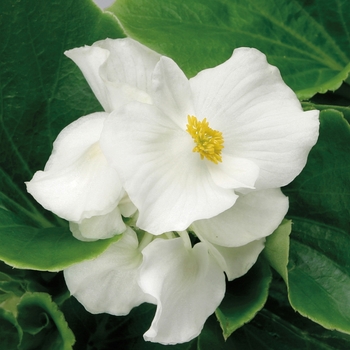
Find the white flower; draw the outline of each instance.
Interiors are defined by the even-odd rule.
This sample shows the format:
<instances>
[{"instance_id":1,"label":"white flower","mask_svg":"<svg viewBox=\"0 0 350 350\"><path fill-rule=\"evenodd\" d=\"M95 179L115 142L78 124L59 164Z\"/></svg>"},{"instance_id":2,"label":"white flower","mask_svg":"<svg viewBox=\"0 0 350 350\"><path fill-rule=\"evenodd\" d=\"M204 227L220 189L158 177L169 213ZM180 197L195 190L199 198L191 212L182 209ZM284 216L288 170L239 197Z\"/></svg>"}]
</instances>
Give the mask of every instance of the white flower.
<instances>
[{"instance_id":1,"label":"white flower","mask_svg":"<svg viewBox=\"0 0 350 350\"><path fill-rule=\"evenodd\" d=\"M318 111L303 112L297 98L291 89L285 85L277 69L267 63L264 55L255 49L241 48L235 50L231 58L217 67L205 70L189 80L171 59L162 56L153 73L152 105L134 102L125 105L109 115L101 136L101 146L107 158L117 170L122 180L124 188L139 211L138 226L154 235L173 230L183 231L194 221L213 217L232 207L240 193L255 189L278 188L289 183L297 176L305 165L308 153L317 140L318 132Z\"/></svg>"}]
</instances>

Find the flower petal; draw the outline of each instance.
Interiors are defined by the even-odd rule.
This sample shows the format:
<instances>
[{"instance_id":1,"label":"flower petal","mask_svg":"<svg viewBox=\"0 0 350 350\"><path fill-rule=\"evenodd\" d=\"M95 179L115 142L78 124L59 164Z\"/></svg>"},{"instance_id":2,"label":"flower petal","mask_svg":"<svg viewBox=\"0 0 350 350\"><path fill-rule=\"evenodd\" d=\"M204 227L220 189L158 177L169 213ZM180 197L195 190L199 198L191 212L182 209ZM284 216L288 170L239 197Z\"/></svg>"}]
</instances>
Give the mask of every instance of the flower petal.
<instances>
[{"instance_id":1,"label":"flower petal","mask_svg":"<svg viewBox=\"0 0 350 350\"><path fill-rule=\"evenodd\" d=\"M182 130L170 119L154 106L138 103L132 103L123 107L109 116L101 136L101 146L106 157L117 170L123 180L123 185L131 200L139 210L139 216L137 224L140 228L157 235L169 231L183 231L195 220L214 216L233 205L238 196L231 190L223 189L214 183L205 164L198 155L193 153L193 141L186 131Z\"/></svg>"},{"instance_id":2,"label":"flower petal","mask_svg":"<svg viewBox=\"0 0 350 350\"><path fill-rule=\"evenodd\" d=\"M66 56L72 59L79 67L94 93L97 98L103 107L105 111L109 112L128 102L135 100L147 103L151 103L151 99L149 95L151 84L151 74L160 57L160 55L137 42L129 38L115 40L109 39L96 42L91 46L87 46L70 50L65 52Z\"/></svg>"},{"instance_id":3,"label":"flower petal","mask_svg":"<svg viewBox=\"0 0 350 350\"><path fill-rule=\"evenodd\" d=\"M311 148L316 142L318 135L318 111L303 112L299 101L294 93L283 81L277 68L268 64L264 55L256 49L240 48L234 51L232 57L222 64L214 68L205 70L190 80L194 101L195 108L199 118L207 118L212 128L223 133L225 151L233 157L244 158L251 161L260 167L259 177L255 185L257 189L280 187L289 183L297 176L305 165L308 154Z\"/></svg>"},{"instance_id":4,"label":"flower petal","mask_svg":"<svg viewBox=\"0 0 350 350\"><path fill-rule=\"evenodd\" d=\"M198 336L206 320L215 310L219 305L224 296L225 290L225 280L223 272L216 262L208 253L206 246L202 243L196 244L193 248L186 249L182 237L168 240L156 239L143 250L144 260L140 269L139 283L143 291L153 296L157 301L157 309L154 319L150 328L144 335L145 340L167 344L173 344L186 342Z\"/></svg>"},{"instance_id":5,"label":"flower petal","mask_svg":"<svg viewBox=\"0 0 350 350\"><path fill-rule=\"evenodd\" d=\"M207 245L210 252L215 258L223 270L226 274L229 281L240 277L247 273L249 269L253 266L262 250L264 249L265 238L263 238L239 247L225 247L213 244L209 242L205 242Z\"/></svg>"},{"instance_id":6,"label":"flower petal","mask_svg":"<svg viewBox=\"0 0 350 350\"><path fill-rule=\"evenodd\" d=\"M106 214L116 207L122 194L122 187L117 173L108 163L100 148L98 142L107 113L95 113L78 119L63 129L55 141L53 147L53 151L43 171L37 171L30 182L26 183L28 192L45 208L67 220L77 222L93 216Z\"/></svg>"},{"instance_id":7,"label":"flower petal","mask_svg":"<svg viewBox=\"0 0 350 350\"><path fill-rule=\"evenodd\" d=\"M83 304L87 311L95 314L105 312L114 315L125 315L129 313L132 308L139 305L144 302L154 302L153 298L142 291L137 283L138 269L142 261L142 255L138 249L138 240L134 231L128 228L119 241L113 243L100 255L97 258L79 263L64 270L64 276L70 293L77 298L79 302Z\"/></svg>"},{"instance_id":8,"label":"flower petal","mask_svg":"<svg viewBox=\"0 0 350 350\"><path fill-rule=\"evenodd\" d=\"M222 163L215 164L212 162L207 162L207 165L212 177L214 182L219 186L225 188L237 189L240 188L254 188L254 185L259 174L259 168L256 164L249 160L235 157L232 157L225 153L222 156Z\"/></svg>"},{"instance_id":9,"label":"flower petal","mask_svg":"<svg viewBox=\"0 0 350 350\"><path fill-rule=\"evenodd\" d=\"M152 76L153 84L152 98L155 105L160 109L175 123L182 129L186 131L187 116L195 114L192 101L192 94L189 81L185 75L175 62L171 59L163 56L156 66Z\"/></svg>"},{"instance_id":10,"label":"flower petal","mask_svg":"<svg viewBox=\"0 0 350 350\"><path fill-rule=\"evenodd\" d=\"M74 237L80 240L87 241L91 241L101 239L105 239L113 237L114 235L122 233L126 230L126 226L123 221L119 207L118 205L116 208L109 213L102 215L94 216L90 218L84 219L78 223L74 222L70 222L69 225L71 231Z\"/></svg>"},{"instance_id":11,"label":"flower petal","mask_svg":"<svg viewBox=\"0 0 350 350\"><path fill-rule=\"evenodd\" d=\"M288 198L283 195L280 189L267 189L269 190L254 191L244 195L240 195L234 206L217 216L210 219L196 221L191 225L191 229L200 237L214 244L229 247L237 247L245 245L248 243L272 234L281 222L288 211Z\"/></svg>"}]
</instances>

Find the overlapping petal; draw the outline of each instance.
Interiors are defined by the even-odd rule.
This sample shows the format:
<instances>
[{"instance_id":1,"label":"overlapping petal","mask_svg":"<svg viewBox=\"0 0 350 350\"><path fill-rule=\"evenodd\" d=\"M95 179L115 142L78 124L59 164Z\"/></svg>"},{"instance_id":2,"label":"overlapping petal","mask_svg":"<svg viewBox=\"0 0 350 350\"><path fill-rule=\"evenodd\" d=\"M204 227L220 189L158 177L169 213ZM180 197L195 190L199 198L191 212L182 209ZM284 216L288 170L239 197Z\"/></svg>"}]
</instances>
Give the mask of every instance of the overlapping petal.
<instances>
[{"instance_id":1,"label":"overlapping petal","mask_svg":"<svg viewBox=\"0 0 350 350\"><path fill-rule=\"evenodd\" d=\"M212 217L233 205L237 197L233 191L224 189L215 184L205 164L198 156L192 152L192 140L186 131L182 130L169 118L153 106L137 103L132 103L121 108L108 116L101 138L101 146L106 157L117 170L123 180L123 185L130 198L139 210L139 217L137 223L139 227L153 234L160 234L164 232L176 230L184 230L196 219Z\"/></svg>"},{"instance_id":2,"label":"overlapping petal","mask_svg":"<svg viewBox=\"0 0 350 350\"><path fill-rule=\"evenodd\" d=\"M129 38L115 40L109 39L96 42L91 46L87 46L66 51L65 54L75 62L81 70L83 74L97 98L106 112L110 112L124 104L134 100L147 103L151 103L151 99L149 94L151 85L151 75L154 68L160 57L160 55L137 42Z\"/></svg>"},{"instance_id":3,"label":"overlapping petal","mask_svg":"<svg viewBox=\"0 0 350 350\"><path fill-rule=\"evenodd\" d=\"M282 194L281 189L267 189L269 190L254 191L244 195L240 195L234 206L220 214L210 219L198 220L191 225L191 229L199 236L212 243L217 245L229 247L239 247L272 234L282 221L288 210L288 198Z\"/></svg>"},{"instance_id":4,"label":"overlapping petal","mask_svg":"<svg viewBox=\"0 0 350 350\"><path fill-rule=\"evenodd\" d=\"M122 233L126 230L126 226L123 221L119 207L118 205L115 209L108 213L103 215L97 215L90 218L84 219L80 223L74 222L69 223L70 230L75 238L85 241L92 241L100 239L105 239L113 237L114 235Z\"/></svg>"},{"instance_id":5,"label":"overlapping petal","mask_svg":"<svg viewBox=\"0 0 350 350\"><path fill-rule=\"evenodd\" d=\"M251 242L245 245L238 247L225 247L213 244L207 241L203 242L208 246L210 253L216 260L222 269L226 274L229 281L240 277L247 273L249 269L253 266L262 250L264 249L265 237Z\"/></svg>"},{"instance_id":6,"label":"overlapping petal","mask_svg":"<svg viewBox=\"0 0 350 350\"><path fill-rule=\"evenodd\" d=\"M79 300L90 313L101 313L106 312L113 315L125 315L129 313L133 307L137 306L144 302L154 302L153 297L144 293L140 288L137 282L138 269L142 261L142 255L138 248L138 240L134 231L130 227L117 242L113 243L100 255L97 258L79 263L64 270L64 276L70 293Z\"/></svg>"},{"instance_id":7,"label":"overlapping petal","mask_svg":"<svg viewBox=\"0 0 350 350\"><path fill-rule=\"evenodd\" d=\"M143 291L153 296L157 301L157 309L154 319L150 328L144 335L145 340L167 344L173 344L186 342L198 336L206 320L217 308L224 296L225 290L225 280L223 272L217 263L208 253L207 247L202 243L196 244L193 248L185 246L182 237L169 240L157 239L143 249L144 261L140 269L140 276L139 283Z\"/></svg>"},{"instance_id":8,"label":"overlapping petal","mask_svg":"<svg viewBox=\"0 0 350 350\"><path fill-rule=\"evenodd\" d=\"M53 145L53 151L43 171L37 171L30 182L26 183L28 192L45 208L70 221L79 222L84 219L97 215L103 215L113 210L117 205L119 200L123 193L119 177L115 169L110 166L100 148L99 140L103 125L107 114L101 112L82 117L65 128L58 136Z\"/></svg>"}]
</instances>

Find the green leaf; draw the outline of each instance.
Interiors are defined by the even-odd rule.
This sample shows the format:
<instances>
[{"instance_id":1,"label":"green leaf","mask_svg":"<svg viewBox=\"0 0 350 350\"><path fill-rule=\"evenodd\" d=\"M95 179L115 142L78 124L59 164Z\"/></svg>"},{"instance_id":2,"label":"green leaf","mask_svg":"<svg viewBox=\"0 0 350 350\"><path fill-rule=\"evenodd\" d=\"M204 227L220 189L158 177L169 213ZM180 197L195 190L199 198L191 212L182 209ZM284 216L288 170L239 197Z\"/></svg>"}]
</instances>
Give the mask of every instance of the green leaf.
<instances>
[{"instance_id":1,"label":"green leaf","mask_svg":"<svg viewBox=\"0 0 350 350\"><path fill-rule=\"evenodd\" d=\"M288 277L289 299L291 304L298 312L329 329L336 329L345 333L350 334L350 252L350 234L340 230L310 221L299 219L294 219L288 270Z\"/></svg>"},{"instance_id":2,"label":"green leaf","mask_svg":"<svg viewBox=\"0 0 350 350\"><path fill-rule=\"evenodd\" d=\"M350 255L350 235L342 231L320 223L298 218L293 218L293 228L290 242L289 261L288 266L284 263L288 262L288 234L280 235L280 240L267 244L268 248L265 255L285 281L288 289L288 296L291 306L297 311L328 329L333 329L350 334ZM282 251L278 251L278 246L282 247ZM276 264L276 260L281 262Z\"/></svg>"},{"instance_id":3,"label":"green leaf","mask_svg":"<svg viewBox=\"0 0 350 350\"><path fill-rule=\"evenodd\" d=\"M52 227L54 228L37 228L28 226L24 224L12 213L4 209L0 209L0 238L1 242L0 249L0 259L13 267L49 271L59 271L77 262L95 257L101 253L108 247L110 243L118 240L120 236L116 236L107 240L101 240L93 242L83 242L74 238L68 228Z\"/></svg>"},{"instance_id":4,"label":"green leaf","mask_svg":"<svg viewBox=\"0 0 350 350\"><path fill-rule=\"evenodd\" d=\"M232 346L228 349L243 350L292 350L296 349L321 350L342 350L347 349L350 343L350 339L340 333L332 332L315 327L312 329L306 329L304 321L299 319L300 323L296 325L290 323L276 314L264 308L255 318L253 321L236 331L232 337Z\"/></svg>"},{"instance_id":5,"label":"green leaf","mask_svg":"<svg viewBox=\"0 0 350 350\"><path fill-rule=\"evenodd\" d=\"M19 349L24 350L37 348L55 350L70 350L75 341L74 335L73 334L64 318L64 316L55 303L53 303L50 296L45 293L26 293L22 297L18 306L18 323L21 327L24 333L23 339Z\"/></svg>"},{"instance_id":6,"label":"green leaf","mask_svg":"<svg viewBox=\"0 0 350 350\"><path fill-rule=\"evenodd\" d=\"M288 277L286 273L286 269L288 264L289 250L289 236L291 232L291 226L292 222L289 220L284 220L280 226L269 236L267 237L265 247L263 254L270 264L283 278L287 283Z\"/></svg>"},{"instance_id":7,"label":"green leaf","mask_svg":"<svg viewBox=\"0 0 350 350\"><path fill-rule=\"evenodd\" d=\"M304 111L317 109L321 111L332 109L337 111L341 113L348 122L349 124L350 122L350 107L343 106L333 105L316 104L311 102L303 102L302 104ZM348 104L350 105L350 99ZM350 93L349 96L350 98Z\"/></svg>"},{"instance_id":8,"label":"green leaf","mask_svg":"<svg viewBox=\"0 0 350 350\"><path fill-rule=\"evenodd\" d=\"M41 213L41 209L26 192L24 181L30 180L35 170L42 169L52 150L52 143L62 128L79 117L102 109L75 64L64 55L65 50L89 44L101 39L122 37L123 33L113 15L103 12L89 0L57 0L29 2L25 0L5 0L0 2L1 19L0 24L0 59L0 147L1 151L0 164L0 206L17 213L20 218L26 217L40 226L49 227L50 223ZM47 216L51 221L53 216Z\"/></svg>"},{"instance_id":9,"label":"green leaf","mask_svg":"<svg viewBox=\"0 0 350 350\"><path fill-rule=\"evenodd\" d=\"M118 0L108 9L116 14L127 34L157 51L173 58L190 78L205 68L216 66L230 57L234 48L245 46L257 48L266 54L269 62L279 68L285 81L298 95L302 99L308 98L318 92L337 89L348 76L350 69L350 39L349 35L350 9L348 1L328 1L284 0L280 1L270 0L263 1L243 0Z\"/></svg>"},{"instance_id":10,"label":"green leaf","mask_svg":"<svg viewBox=\"0 0 350 350\"><path fill-rule=\"evenodd\" d=\"M237 329L254 318L257 312L263 308L268 296L268 291L272 276L270 269L265 260L260 258L254 266L249 270L247 274L238 279L227 284L225 297L219 307L216 311L216 315L220 323L225 340Z\"/></svg>"},{"instance_id":11,"label":"green leaf","mask_svg":"<svg viewBox=\"0 0 350 350\"><path fill-rule=\"evenodd\" d=\"M320 114L320 133L318 141L311 151L309 155L307 164L300 175L290 184L281 190L290 198L290 208L287 215L311 219L346 231L350 231L350 184L349 180L350 168L350 125L339 111L333 110L323 110Z\"/></svg>"}]
</instances>

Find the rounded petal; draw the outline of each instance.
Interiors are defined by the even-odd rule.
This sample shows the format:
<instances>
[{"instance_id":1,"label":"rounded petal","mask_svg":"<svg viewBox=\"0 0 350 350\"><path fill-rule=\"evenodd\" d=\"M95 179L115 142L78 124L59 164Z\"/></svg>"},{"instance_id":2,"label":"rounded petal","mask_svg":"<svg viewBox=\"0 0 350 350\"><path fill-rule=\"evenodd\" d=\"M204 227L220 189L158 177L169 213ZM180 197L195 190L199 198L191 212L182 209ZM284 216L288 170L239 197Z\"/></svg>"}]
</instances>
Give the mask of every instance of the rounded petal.
<instances>
[{"instance_id":1,"label":"rounded petal","mask_svg":"<svg viewBox=\"0 0 350 350\"><path fill-rule=\"evenodd\" d=\"M45 208L67 220L77 222L93 216L106 214L115 208L122 194L122 187L117 172L108 163L99 146L99 139L107 113L95 113L79 119L62 130L54 143L52 153L43 171L37 171L30 182L26 183L28 192Z\"/></svg>"},{"instance_id":2,"label":"rounded petal","mask_svg":"<svg viewBox=\"0 0 350 350\"><path fill-rule=\"evenodd\" d=\"M186 249L182 237L168 240L156 239L143 250L144 260L140 269L139 283L143 291L153 296L157 301L157 309L154 319L150 328L144 335L145 340L167 344L173 344L186 342L198 336L207 318L212 314L222 301L225 291L225 280L223 272L216 262L208 253L206 246L202 243L196 244L193 248Z\"/></svg>"},{"instance_id":3,"label":"rounded petal","mask_svg":"<svg viewBox=\"0 0 350 350\"><path fill-rule=\"evenodd\" d=\"M117 170L122 179L123 185L131 200L139 210L138 226L146 231L156 235L175 230L180 231L184 230L195 220L214 216L233 205L238 196L231 190L223 189L214 183L205 164L198 155L192 152L193 142L189 134L182 130L154 106L138 103L133 103L125 106L110 115L107 120L101 136L101 146L106 157Z\"/></svg>"},{"instance_id":4,"label":"rounded petal","mask_svg":"<svg viewBox=\"0 0 350 350\"><path fill-rule=\"evenodd\" d=\"M200 237L214 244L229 247L237 247L245 245L251 242L269 235L276 229L283 219L288 210L288 198L281 193L280 189L267 189L269 190L254 191L244 195L240 195L234 206L222 213L210 219L200 220L195 222L191 225L191 229Z\"/></svg>"},{"instance_id":5,"label":"rounded petal","mask_svg":"<svg viewBox=\"0 0 350 350\"><path fill-rule=\"evenodd\" d=\"M251 242L243 246L237 247L225 247L216 245L206 242L207 245L210 252L215 258L222 269L226 274L229 281L240 277L247 273L249 269L253 266L262 250L264 249L265 238L264 238Z\"/></svg>"},{"instance_id":6,"label":"rounded petal","mask_svg":"<svg viewBox=\"0 0 350 350\"><path fill-rule=\"evenodd\" d=\"M129 38L123 39L108 39L96 42L91 46L87 46L70 50L65 52L66 56L72 59L79 67L94 93L97 98L103 107L105 111L109 112L128 102L135 100L147 103L152 102L149 94L151 87L151 75L154 68L160 57L160 55L137 42Z\"/></svg>"},{"instance_id":7,"label":"rounded petal","mask_svg":"<svg viewBox=\"0 0 350 350\"><path fill-rule=\"evenodd\" d=\"M233 157L244 158L258 165L260 169L259 176L255 185L257 189L282 187L292 181L300 172L305 165L309 151L316 142L318 135L318 111L303 112L299 101L294 93L283 81L277 68L268 64L264 55L256 49L240 48L234 51L232 57L221 65L201 72L195 77L190 80L197 117L207 118L212 128L223 133L224 141L224 152L229 154Z\"/></svg>"},{"instance_id":8,"label":"rounded petal","mask_svg":"<svg viewBox=\"0 0 350 350\"><path fill-rule=\"evenodd\" d=\"M80 240L87 241L92 241L100 239L105 239L113 237L114 235L122 233L126 230L126 226L123 221L119 207L117 207L109 213L102 215L94 216L90 218L84 219L78 223L74 222L70 222L69 225L71 231L74 237Z\"/></svg>"},{"instance_id":9,"label":"rounded petal","mask_svg":"<svg viewBox=\"0 0 350 350\"><path fill-rule=\"evenodd\" d=\"M119 241L113 243L100 255L97 258L79 263L64 270L64 275L68 289L73 296L91 313L95 314L105 312L114 315L125 315L129 313L132 308L139 305L144 302L154 302L153 298L142 291L137 283L138 269L142 261L142 255L138 249L138 241L135 232L128 228Z\"/></svg>"},{"instance_id":10,"label":"rounded petal","mask_svg":"<svg viewBox=\"0 0 350 350\"><path fill-rule=\"evenodd\" d=\"M153 82L152 101L160 109L176 124L182 129L186 131L187 116L195 114L192 101L192 94L189 82L185 75L175 62L171 59L163 56L156 66L152 76Z\"/></svg>"}]
</instances>

